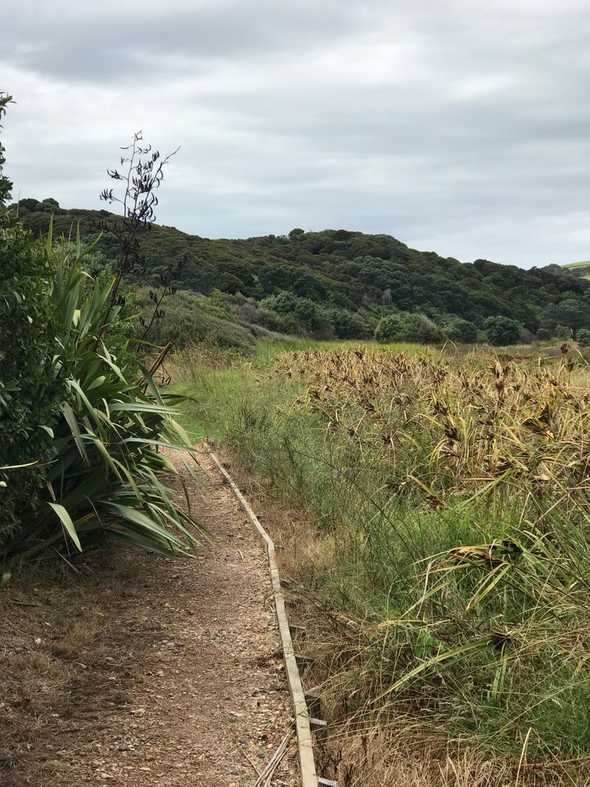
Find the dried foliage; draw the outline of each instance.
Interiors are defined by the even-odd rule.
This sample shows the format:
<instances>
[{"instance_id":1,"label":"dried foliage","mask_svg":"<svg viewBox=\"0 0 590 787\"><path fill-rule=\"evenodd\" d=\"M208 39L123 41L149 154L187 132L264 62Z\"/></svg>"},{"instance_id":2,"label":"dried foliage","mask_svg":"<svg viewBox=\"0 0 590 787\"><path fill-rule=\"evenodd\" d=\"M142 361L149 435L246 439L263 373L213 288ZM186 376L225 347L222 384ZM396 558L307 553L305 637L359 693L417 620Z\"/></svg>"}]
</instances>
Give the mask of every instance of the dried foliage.
<instances>
[{"instance_id":1,"label":"dried foliage","mask_svg":"<svg viewBox=\"0 0 590 787\"><path fill-rule=\"evenodd\" d=\"M317 526L316 548L307 548L299 571L302 586L335 625L321 656L324 699L332 706L341 737L362 739L377 731L419 760L426 750L435 763L445 763L451 745L455 747L454 763L469 751L471 774L481 770L483 784L583 783L590 775L590 616L587 601L590 566L590 369L578 351L565 344L555 356L506 359L485 351L398 353L364 348L287 354L272 372L259 375L261 389L237 407L229 436L245 464L264 474L283 499L309 510ZM465 769L454 778L449 765L444 774L428 776L432 784L470 783ZM376 768L376 780L400 766L395 761ZM493 769L479 769L478 763L496 763Z\"/></svg>"}]
</instances>

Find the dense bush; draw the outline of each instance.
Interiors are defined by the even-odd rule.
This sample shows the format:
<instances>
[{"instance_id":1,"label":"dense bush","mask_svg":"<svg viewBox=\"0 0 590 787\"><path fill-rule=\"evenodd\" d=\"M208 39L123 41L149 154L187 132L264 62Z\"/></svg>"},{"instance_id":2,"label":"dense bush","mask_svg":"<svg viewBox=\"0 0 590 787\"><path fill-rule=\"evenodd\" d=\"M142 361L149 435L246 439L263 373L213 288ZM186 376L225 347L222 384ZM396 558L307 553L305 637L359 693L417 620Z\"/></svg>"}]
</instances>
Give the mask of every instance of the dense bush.
<instances>
[{"instance_id":1,"label":"dense bush","mask_svg":"<svg viewBox=\"0 0 590 787\"><path fill-rule=\"evenodd\" d=\"M433 318L437 314L456 317L471 322L481 331L486 318L500 316L513 319L533 333L541 326L552 330L558 322L574 329L590 328L590 283L557 266L526 270L482 260L469 264L412 249L392 237L339 230L303 233L299 227L287 237L269 236L239 240L212 240L186 234L169 227L154 226L145 240L146 269L135 277L144 285L157 286L160 273L181 259L184 263L178 287L208 295L217 289L232 296L237 292L262 304L264 324L278 331L284 318L276 318L268 312L287 313L267 305L266 299L279 296L284 292L311 301L319 308L319 314L297 314L288 331L325 335L330 326L323 319L323 310L333 306L367 318L373 310L389 305L399 311L422 312ZM53 206L58 229L68 232L73 222L81 221L82 233L93 234L98 220L106 218L100 212L67 210ZM45 232L50 212L48 206L34 200L21 201L22 214L27 224L37 232ZM100 240L101 248L110 256L116 255L116 242L107 234ZM332 320L333 333L338 337L338 330ZM358 323L358 327L362 335L365 327Z\"/></svg>"},{"instance_id":2,"label":"dense bush","mask_svg":"<svg viewBox=\"0 0 590 787\"><path fill-rule=\"evenodd\" d=\"M45 248L30 235L3 206L10 193L11 183L1 172L5 161L3 146L0 142L0 462L0 544L16 532L23 509L38 511L41 504L40 493L43 484L52 441L51 437L57 414L57 403L63 394L63 378L53 371L51 361L54 343L54 317L49 292L53 271ZM0 93L0 120L10 99Z\"/></svg>"},{"instance_id":3,"label":"dense bush","mask_svg":"<svg viewBox=\"0 0 590 787\"><path fill-rule=\"evenodd\" d=\"M577 333L577 340L580 345L585 346L590 346L590 329L580 329Z\"/></svg>"},{"instance_id":4,"label":"dense bush","mask_svg":"<svg viewBox=\"0 0 590 787\"><path fill-rule=\"evenodd\" d=\"M255 312L251 312L251 320L258 322L271 330L285 333L309 335L318 338L368 338L374 329L370 315L351 311L334 304L319 304L308 298L298 296L290 292L282 291L276 295L263 299ZM252 304L244 305L252 309Z\"/></svg>"},{"instance_id":5,"label":"dense bush","mask_svg":"<svg viewBox=\"0 0 590 787\"><path fill-rule=\"evenodd\" d=\"M477 327L471 322L460 318L457 318L452 320L445 325L444 330L449 339L455 342L466 343L477 343L478 335Z\"/></svg>"},{"instance_id":6,"label":"dense bush","mask_svg":"<svg viewBox=\"0 0 590 787\"><path fill-rule=\"evenodd\" d=\"M399 312L381 318L375 329L375 339L380 342L402 342L435 343L443 340L443 332L431 320L424 315L420 314Z\"/></svg>"},{"instance_id":7,"label":"dense bush","mask_svg":"<svg viewBox=\"0 0 590 787\"><path fill-rule=\"evenodd\" d=\"M113 278L103 274L96 280L83 271L84 249L74 244L48 245L44 255L17 224L12 231L20 246L1 245L9 261L21 263L17 271L30 274L14 299L2 298L5 308L12 305L11 323L0 320L8 350L2 369L3 396L0 466L17 464L13 458L36 461L32 472L27 468L4 468L0 529L0 555L35 554L60 543L79 549L111 535L151 549L170 551L192 545L194 538L156 474L169 466L163 454L157 452L159 442L177 442L177 431L170 418L171 412L143 374L130 347L123 304L110 300ZM8 336L9 325L13 326L14 335Z\"/></svg>"},{"instance_id":8,"label":"dense bush","mask_svg":"<svg viewBox=\"0 0 590 787\"><path fill-rule=\"evenodd\" d=\"M325 312L328 320L332 327L334 335L340 339L350 339L357 338L364 339L368 338L373 334L375 327L374 320L368 315L350 312L344 309L335 307L326 307Z\"/></svg>"},{"instance_id":9,"label":"dense bush","mask_svg":"<svg viewBox=\"0 0 590 787\"><path fill-rule=\"evenodd\" d=\"M560 339L570 339L572 336L572 330L568 325L556 324L554 331L554 337Z\"/></svg>"},{"instance_id":10,"label":"dense bush","mask_svg":"<svg viewBox=\"0 0 590 787\"><path fill-rule=\"evenodd\" d=\"M50 296L53 272L49 256L39 242L33 242L28 232L12 218L5 214L0 218L0 467L24 465L18 472L0 470L0 541L15 530L23 510L38 511L40 503L40 491L43 487L52 446L52 431L55 425L60 401L64 396L64 370L54 369L52 359L56 350L54 305Z\"/></svg>"},{"instance_id":11,"label":"dense bush","mask_svg":"<svg viewBox=\"0 0 590 787\"><path fill-rule=\"evenodd\" d=\"M498 346L504 346L518 343L520 339L520 331L521 327L517 321L503 316L490 317L485 321L484 326L489 342L493 345Z\"/></svg>"},{"instance_id":12,"label":"dense bush","mask_svg":"<svg viewBox=\"0 0 590 787\"><path fill-rule=\"evenodd\" d=\"M145 339L161 345L172 341L178 349L194 343L202 342L224 348L233 348L249 352L254 348L255 340L250 330L237 323L228 307L215 303L213 299L188 291L179 291L165 298L160 310L161 316L152 321L154 305L146 288L139 288L132 296L142 315L146 326L150 326Z\"/></svg>"},{"instance_id":13,"label":"dense bush","mask_svg":"<svg viewBox=\"0 0 590 787\"><path fill-rule=\"evenodd\" d=\"M53 244L52 225L42 245L4 207L11 183L3 176L4 148L0 147L0 560L62 549L69 552L111 535L154 550L169 551L190 547L194 542L192 531L184 526L185 515L178 511L156 472L172 467L157 447L181 434L147 372L143 372L130 344L130 321L119 286L120 275L112 275L103 260L92 260L81 242ZM140 200L150 193L141 179L133 182ZM0 95L0 120L8 100ZM83 268L99 269L95 278Z\"/></svg>"}]
</instances>

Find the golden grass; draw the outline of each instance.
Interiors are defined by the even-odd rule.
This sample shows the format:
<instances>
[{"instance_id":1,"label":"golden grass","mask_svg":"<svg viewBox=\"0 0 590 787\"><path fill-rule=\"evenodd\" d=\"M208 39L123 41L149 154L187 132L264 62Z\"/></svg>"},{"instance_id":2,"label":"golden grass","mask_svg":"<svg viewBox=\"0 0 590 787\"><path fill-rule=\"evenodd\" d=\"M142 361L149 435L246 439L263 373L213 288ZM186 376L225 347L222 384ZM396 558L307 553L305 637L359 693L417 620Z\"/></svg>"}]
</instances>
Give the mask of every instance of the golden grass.
<instances>
[{"instance_id":1,"label":"golden grass","mask_svg":"<svg viewBox=\"0 0 590 787\"><path fill-rule=\"evenodd\" d=\"M313 621L315 668L310 680L321 684L332 731L327 763L343 785L409 784L419 787L588 784L586 721L590 624L586 602L590 569L589 509L590 477L590 369L577 349L565 346L555 354L523 352L517 360L485 351L434 351L413 355L366 347L284 354L270 371L257 374L263 395L248 393L235 416L230 438L242 460L269 476L271 489L285 502L295 498L308 512L305 518L276 514L273 536L284 540L281 558L298 583L295 609ZM286 400L285 383L300 388L290 407ZM310 611L321 610L319 624Z\"/></svg>"}]
</instances>

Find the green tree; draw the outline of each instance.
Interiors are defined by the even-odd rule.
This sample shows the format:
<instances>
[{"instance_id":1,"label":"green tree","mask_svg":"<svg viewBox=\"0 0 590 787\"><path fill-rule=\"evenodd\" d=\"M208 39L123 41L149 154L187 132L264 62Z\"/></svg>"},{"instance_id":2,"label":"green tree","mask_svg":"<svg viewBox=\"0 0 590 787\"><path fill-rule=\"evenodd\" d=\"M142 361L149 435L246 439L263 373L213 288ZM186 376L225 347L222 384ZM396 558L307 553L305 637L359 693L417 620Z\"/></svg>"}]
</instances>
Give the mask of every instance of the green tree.
<instances>
[{"instance_id":1,"label":"green tree","mask_svg":"<svg viewBox=\"0 0 590 787\"><path fill-rule=\"evenodd\" d=\"M424 314L399 312L383 317L378 323L375 330L375 340L382 342L393 342L397 341L421 343L433 343L441 341L443 337L442 331L428 318Z\"/></svg>"},{"instance_id":2,"label":"green tree","mask_svg":"<svg viewBox=\"0 0 590 787\"><path fill-rule=\"evenodd\" d=\"M577 340L580 345L585 346L590 346L590 329L582 328L577 333Z\"/></svg>"},{"instance_id":3,"label":"green tree","mask_svg":"<svg viewBox=\"0 0 590 787\"><path fill-rule=\"evenodd\" d=\"M467 343L473 343L477 342L477 327L471 322L462 318L458 318L450 321L445 327L445 331L448 337L454 342Z\"/></svg>"},{"instance_id":4,"label":"green tree","mask_svg":"<svg viewBox=\"0 0 590 787\"><path fill-rule=\"evenodd\" d=\"M577 298L568 298L555 305L553 312L557 323L567 326L575 331L580 328L585 327L590 327L590 310L587 303Z\"/></svg>"},{"instance_id":5,"label":"green tree","mask_svg":"<svg viewBox=\"0 0 590 787\"><path fill-rule=\"evenodd\" d=\"M372 332L366 319L361 315L357 313L352 313L344 309L327 307L325 310L326 316L332 325L336 337L344 339L351 339L355 338L359 339L368 338Z\"/></svg>"},{"instance_id":6,"label":"green tree","mask_svg":"<svg viewBox=\"0 0 590 787\"><path fill-rule=\"evenodd\" d=\"M516 320L503 316L489 317L483 325L490 343L496 346L502 346L519 343L520 335L520 325Z\"/></svg>"},{"instance_id":7,"label":"green tree","mask_svg":"<svg viewBox=\"0 0 590 787\"><path fill-rule=\"evenodd\" d=\"M572 339L572 329L567 325L557 324L554 331L554 336L559 339Z\"/></svg>"},{"instance_id":8,"label":"green tree","mask_svg":"<svg viewBox=\"0 0 590 787\"><path fill-rule=\"evenodd\" d=\"M61 376L52 365L54 350L53 312L50 298L52 271L46 252L15 219L6 213L0 214L0 468L18 465L31 465L25 469L9 472L0 470L0 543L16 526L21 508L35 511L44 477L43 463L48 459L52 431L60 398L63 394Z\"/></svg>"},{"instance_id":9,"label":"green tree","mask_svg":"<svg viewBox=\"0 0 590 787\"><path fill-rule=\"evenodd\" d=\"M405 327L403 318L401 313L395 313L381 318L376 326L374 336L376 341L381 342L388 342L403 341Z\"/></svg>"},{"instance_id":10,"label":"green tree","mask_svg":"<svg viewBox=\"0 0 590 787\"><path fill-rule=\"evenodd\" d=\"M20 510L24 507L35 511L44 477L43 461L47 459L57 407L56 400L63 391L51 364L53 336L50 296L51 268L46 251L4 206L9 197L12 184L1 172L5 161L4 148L0 142L0 544L17 529ZM11 98L4 93L0 97L0 119L4 116ZM17 471L1 470L16 465L29 465Z\"/></svg>"}]
</instances>

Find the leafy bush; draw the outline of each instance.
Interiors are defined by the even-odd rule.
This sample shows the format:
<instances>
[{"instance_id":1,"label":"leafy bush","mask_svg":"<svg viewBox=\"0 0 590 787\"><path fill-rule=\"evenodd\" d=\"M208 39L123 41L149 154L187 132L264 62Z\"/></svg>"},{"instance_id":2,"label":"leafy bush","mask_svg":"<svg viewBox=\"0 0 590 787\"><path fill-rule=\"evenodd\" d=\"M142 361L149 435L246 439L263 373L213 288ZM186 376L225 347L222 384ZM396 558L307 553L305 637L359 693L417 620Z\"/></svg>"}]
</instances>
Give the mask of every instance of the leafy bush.
<instances>
[{"instance_id":1,"label":"leafy bush","mask_svg":"<svg viewBox=\"0 0 590 787\"><path fill-rule=\"evenodd\" d=\"M590 329L580 329L577 333L577 340L580 345L585 346L590 346Z\"/></svg>"},{"instance_id":2,"label":"leafy bush","mask_svg":"<svg viewBox=\"0 0 590 787\"><path fill-rule=\"evenodd\" d=\"M179 443L180 432L171 419L172 411L143 374L128 346L122 304L111 303L112 277L91 278L83 269L84 249L70 244L47 252L54 271L51 282L37 277L39 303L48 302L53 319L51 336L39 344L27 337L15 360L21 391L35 384L42 369L49 394L45 408L53 417L39 440L37 403L29 398L22 398L23 420L32 435L27 451L45 464L44 476L35 478L32 503L17 496L19 528L3 528L0 551L6 558L18 554L32 555L64 542L78 550L110 535L150 549L168 552L189 547L194 543L193 525L174 505L169 492L156 473L172 467L157 447L163 443ZM22 488L23 470L15 469L7 471L9 499L15 500L14 490ZM37 352L34 364L23 365L22 350L30 347ZM39 325L45 325L45 315L40 315Z\"/></svg>"},{"instance_id":3,"label":"leafy bush","mask_svg":"<svg viewBox=\"0 0 590 787\"><path fill-rule=\"evenodd\" d=\"M300 330L300 326L294 316L288 313L279 313L271 309L262 306L258 309L257 318L259 324L272 331L285 334L295 334Z\"/></svg>"},{"instance_id":4,"label":"leafy bush","mask_svg":"<svg viewBox=\"0 0 590 787\"><path fill-rule=\"evenodd\" d=\"M327 318L333 328L333 331L336 337L342 339L365 339L370 337L376 326L371 324L371 320L369 316L358 313L353 313L344 309L335 307L326 307L325 312Z\"/></svg>"},{"instance_id":5,"label":"leafy bush","mask_svg":"<svg viewBox=\"0 0 590 787\"><path fill-rule=\"evenodd\" d=\"M485 321L484 326L489 342L496 346L502 346L519 343L520 338L520 325L517 321L507 317L502 316L490 317Z\"/></svg>"},{"instance_id":6,"label":"leafy bush","mask_svg":"<svg viewBox=\"0 0 590 787\"><path fill-rule=\"evenodd\" d=\"M395 313L384 317L380 319L375 329L374 337L376 341L381 342L403 341L405 327L403 317L401 313Z\"/></svg>"},{"instance_id":7,"label":"leafy bush","mask_svg":"<svg viewBox=\"0 0 590 787\"><path fill-rule=\"evenodd\" d=\"M572 330L569 326L561 324L557 324L555 328L554 333L555 337L561 339L570 339L572 336Z\"/></svg>"},{"instance_id":8,"label":"leafy bush","mask_svg":"<svg viewBox=\"0 0 590 787\"><path fill-rule=\"evenodd\" d=\"M400 312L382 317L375 329L375 339L380 342L402 342L433 343L441 341L443 337L442 331L425 315L413 313Z\"/></svg>"},{"instance_id":9,"label":"leafy bush","mask_svg":"<svg viewBox=\"0 0 590 787\"><path fill-rule=\"evenodd\" d=\"M302 333L320 338L330 338L334 333L329 313L326 309L309 298L298 296L290 292L282 291L276 295L268 297L261 302L263 324L272 330L290 332ZM278 320L268 312L280 315Z\"/></svg>"},{"instance_id":10,"label":"leafy bush","mask_svg":"<svg viewBox=\"0 0 590 787\"><path fill-rule=\"evenodd\" d=\"M477 327L472 322L459 318L457 318L450 321L445 327L445 333L453 342L470 343L477 343L478 335Z\"/></svg>"},{"instance_id":11,"label":"leafy bush","mask_svg":"<svg viewBox=\"0 0 590 787\"><path fill-rule=\"evenodd\" d=\"M255 340L251 332L245 327L236 322L229 308L215 304L214 299L188 291L178 291L166 298L161 309L162 316L154 320L145 338L157 344L174 343L176 347L182 348L195 343L204 342L224 348L235 348L248 352L254 349ZM153 315L154 304L150 297L150 291L145 288L140 288L131 295L140 310L145 322L149 324Z\"/></svg>"},{"instance_id":12,"label":"leafy bush","mask_svg":"<svg viewBox=\"0 0 590 787\"><path fill-rule=\"evenodd\" d=\"M17 222L5 214L0 219L0 417L0 544L15 531L23 510L37 512L40 505L40 495L46 475L46 465L52 445L52 434L61 400L66 397L63 370L54 368L52 358L56 350L54 305L50 296L53 271L49 256L39 242L33 242L30 234ZM29 465L11 473L1 468L16 465Z\"/></svg>"}]
</instances>

